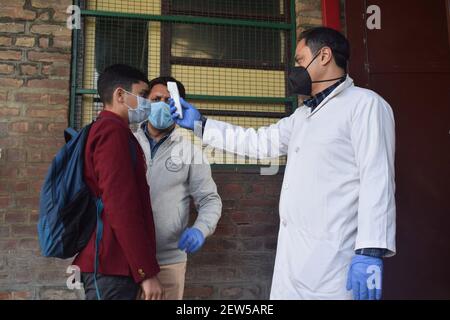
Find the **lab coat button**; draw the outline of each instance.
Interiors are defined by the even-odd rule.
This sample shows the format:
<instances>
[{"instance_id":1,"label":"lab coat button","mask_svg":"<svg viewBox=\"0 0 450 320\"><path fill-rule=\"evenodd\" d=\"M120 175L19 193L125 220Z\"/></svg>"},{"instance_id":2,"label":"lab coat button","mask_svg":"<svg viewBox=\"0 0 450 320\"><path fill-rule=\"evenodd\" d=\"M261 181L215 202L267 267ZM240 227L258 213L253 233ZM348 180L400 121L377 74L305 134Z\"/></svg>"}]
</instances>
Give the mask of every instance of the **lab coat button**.
<instances>
[{"instance_id":1,"label":"lab coat button","mask_svg":"<svg viewBox=\"0 0 450 320\"><path fill-rule=\"evenodd\" d=\"M285 183L283 187L283 189L286 189L284 190L288 189L288 183Z\"/></svg>"},{"instance_id":2,"label":"lab coat button","mask_svg":"<svg viewBox=\"0 0 450 320\"><path fill-rule=\"evenodd\" d=\"M295 152L298 153L300 149L300 147L296 147Z\"/></svg>"},{"instance_id":3,"label":"lab coat button","mask_svg":"<svg viewBox=\"0 0 450 320\"><path fill-rule=\"evenodd\" d=\"M286 220L283 219L282 222L282 224L285 228L287 224Z\"/></svg>"}]
</instances>

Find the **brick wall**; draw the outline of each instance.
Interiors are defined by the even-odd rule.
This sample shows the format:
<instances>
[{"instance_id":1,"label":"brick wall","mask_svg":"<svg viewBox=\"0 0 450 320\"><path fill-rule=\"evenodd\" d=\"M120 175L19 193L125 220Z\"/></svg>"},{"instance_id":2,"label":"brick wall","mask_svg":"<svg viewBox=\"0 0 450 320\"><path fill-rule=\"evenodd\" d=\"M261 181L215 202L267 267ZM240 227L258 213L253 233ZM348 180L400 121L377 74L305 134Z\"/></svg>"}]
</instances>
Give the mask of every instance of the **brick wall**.
<instances>
[{"instance_id":1,"label":"brick wall","mask_svg":"<svg viewBox=\"0 0 450 320\"><path fill-rule=\"evenodd\" d=\"M188 261L188 265L185 298L216 299L267 299L269 295L274 262L279 220L278 209L278 203L282 179L282 173L274 176L261 176L257 173L236 173L214 170L213 176L218 186L218 191L222 198L223 206L222 217L213 237L209 238L203 249Z\"/></svg>"},{"instance_id":2,"label":"brick wall","mask_svg":"<svg viewBox=\"0 0 450 320\"><path fill-rule=\"evenodd\" d=\"M50 161L63 142L62 131L67 125L70 68L71 32L66 27L66 7L71 4L71 0L2 0L0 14L0 146L1 150L0 167L0 299L40 299L60 297L75 298L74 292L61 291L65 286L65 270L68 262L39 257L36 229L39 193L40 187Z\"/></svg>"},{"instance_id":3,"label":"brick wall","mask_svg":"<svg viewBox=\"0 0 450 320\"><path fill-rule=\"evenodd\" d=\"M65 26L67 6L71 5L71 0L3 0L0 12L0 256L0 299L74 299L83 297L81 292L68 290L66 286L66 268L71 262L40 257L37 243L36 226L38 211L39 190L50 161L63 142L62 132L67 125L70 71L71 32ZM223 202L223 216L213 237L209 239L202 251L189 259L185 298L214 299L268 299L274 262L278 224L278 203L282 174L274 176L261 176L256 173L237 173L215 170L214 174ZM305 28L321 24L320 0L302 0L297 2L299 31Z\"/></svg>"}]
</instances>

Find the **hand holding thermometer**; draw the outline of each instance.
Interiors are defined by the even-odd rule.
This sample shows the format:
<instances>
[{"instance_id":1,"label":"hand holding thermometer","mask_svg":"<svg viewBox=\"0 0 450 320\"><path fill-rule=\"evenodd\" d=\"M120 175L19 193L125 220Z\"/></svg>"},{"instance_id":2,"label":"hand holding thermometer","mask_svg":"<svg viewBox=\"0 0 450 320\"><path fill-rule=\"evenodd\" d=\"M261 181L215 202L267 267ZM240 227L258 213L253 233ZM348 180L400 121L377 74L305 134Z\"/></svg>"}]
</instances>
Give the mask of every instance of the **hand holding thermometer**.
<instances>
[{"instance_id":1,"label":"hand holding thermometer","mask_svg":"<svg viewBox=\"0 0 450 320\"><path fill-rule=\"evenodd\" d=\"M183 119L182 106L181 106L179 93L177 85L175 82L167 82L167 87L171 97L174 101L176 109L180 119Z\"/></svg>"}]
</instances>

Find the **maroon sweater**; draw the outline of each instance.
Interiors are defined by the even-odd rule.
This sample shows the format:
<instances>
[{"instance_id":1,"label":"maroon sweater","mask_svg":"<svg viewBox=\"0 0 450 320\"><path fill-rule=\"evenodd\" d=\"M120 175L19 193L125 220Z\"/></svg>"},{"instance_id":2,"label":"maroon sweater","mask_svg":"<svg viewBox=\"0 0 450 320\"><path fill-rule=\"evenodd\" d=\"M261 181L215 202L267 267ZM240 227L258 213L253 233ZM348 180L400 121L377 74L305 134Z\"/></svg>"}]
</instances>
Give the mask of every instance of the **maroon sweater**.
<instances>
[{"instance_id":1,"label":"maroon sweater","mask_svg":"<svg viewBox=\"0 0 450 320\"><path fill-rule=\"evenodd\" d=\"M149 193L149 187L146 180L146 167L143 152L125 120L114 113L105 110L100 113L100 118L92 126L86 143L84 161L84 175L85 181L94 194L101 197L104 205L102 216L104 225L103 230L103 235L99 248L99 263L98 272L105 275L117 275L130 276L138 283L157 274L160 270L156 258L155 231ZM74 264L79 266L82 272L94 272L95 246L95 231L87 245L74 260ZM132 160L130 143L133 143L136 154L136 162Z\"/></svg>"}]
</instances>

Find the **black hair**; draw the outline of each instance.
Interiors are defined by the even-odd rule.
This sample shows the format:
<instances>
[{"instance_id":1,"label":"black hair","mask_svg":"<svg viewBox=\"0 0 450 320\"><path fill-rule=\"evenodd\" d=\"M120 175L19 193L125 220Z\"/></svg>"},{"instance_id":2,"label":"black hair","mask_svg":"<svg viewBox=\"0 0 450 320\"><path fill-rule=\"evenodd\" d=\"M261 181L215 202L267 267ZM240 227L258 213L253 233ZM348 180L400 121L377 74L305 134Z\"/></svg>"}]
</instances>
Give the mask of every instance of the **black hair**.
<instances>
[{"instance_id":1,"label":"black hair","mask_svg":"<svg viewBox=\"0 0 450 320\"><path fill-rule=\"evenodd\" d=\"M105 68L103 72L100 75L97 82L97 89L101 100L103 104L107 104L112 102L113 92L118 87L123 87L126 91L131 91L132 85L140 82L141 81L149 84L148 80L145 74L139 70L135 68L128 65L122 64L115 64Z\"/></svg>"},{"instance_id":2,"label":"black hair","mask_svg":"<svg viewBox=\"0 0 450 320\"><path fill-rule=\"evenodd\" d=\"M343 34L336 30L326 27L315 27L302 32L299 37L299 41L305 39L305 45L308 46L314 56L322 47L326 46L330 48L334 57L336 63L341 69L347 70L347 62L350 56L350 46L349 42Z\"/></svg>"},{"instance_id":3,"label":"black hair","mask_svg":"<svg viewBox=\"0 0 450 320\"><path fill-rule=\"evenodd\" d=\"M170 76L161 76L150 80L149 85L150 92L154 86L160 84L167 86L167 82L175 82L177 85L180 97L184 99L186 98L186 91L184 86L181 82Z\"/></svg>"}]
</instances>

